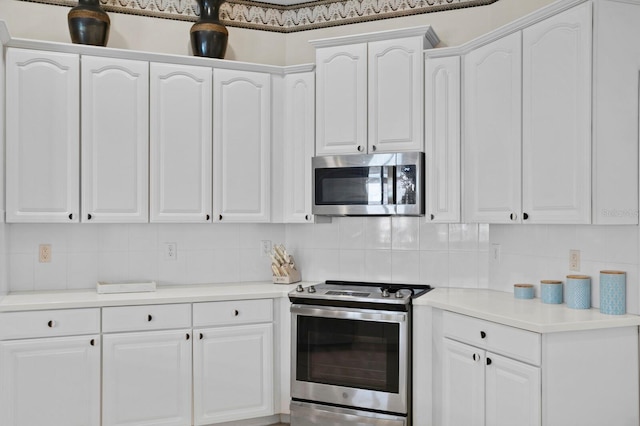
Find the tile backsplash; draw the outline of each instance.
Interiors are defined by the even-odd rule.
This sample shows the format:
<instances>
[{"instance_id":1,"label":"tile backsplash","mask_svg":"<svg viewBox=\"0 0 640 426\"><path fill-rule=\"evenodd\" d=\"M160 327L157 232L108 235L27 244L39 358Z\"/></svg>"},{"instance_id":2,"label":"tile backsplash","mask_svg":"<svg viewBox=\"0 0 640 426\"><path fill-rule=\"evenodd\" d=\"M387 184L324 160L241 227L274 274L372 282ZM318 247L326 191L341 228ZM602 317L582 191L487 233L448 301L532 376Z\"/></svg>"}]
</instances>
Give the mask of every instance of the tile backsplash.
<instances>
[{"instance_id":1,"label":"tile backsplash","mask_svg":"<svg viewBox=\"0 0 640 426\"><path fill-rule=\"evenodd\" d=\"M155 280L162 285L270 280L270 258L261 255L260 242L284 243L295 258L304 280L319 280L333 279L425 283L440 287L488 288L512 293L514 283L533 283L539 298L539 281L545 279L564 279L569 272L569 249L581 251L580 273L592 276L592 305L599 306L599 270L615 269L627 271L627 311L640 314L639 257L640 232L638 226L600 226L429 224L423 218L407 217L334 217L331 223L311 224L0 224L0 295L10 291L50 290L94 288L96 281ZM38 263L38 244L52 244L52 263ZM177 243L177 260L165 259L165 243ZM500 246L500 261L491 257L495 243Z\"/></svg>"},{"instance_id":2,"label":"tile backsplash","mask_svg":"<svg viewBox=\"0 0 640 426\"><path fill-rule=\"evenodd\" d=\"M549 279L557 279L566 282L566 275L571 274L590 275L592 284L592 306L599 307L599 271L606 269L621 270L626 272L627 296L627 312L640 314L640 287L638 282L639 274L639 226L547 225L491 225L490 238L490 253L493 244L500 244L500 261L489 258L489 287L498 290L512 292L514 283L530 283L536 285L536 297L540 297L539 288L540 280ZM572 248L580 251L581 262L579 272L569 271L569 252Z\"/></svg>"}]
</instances>

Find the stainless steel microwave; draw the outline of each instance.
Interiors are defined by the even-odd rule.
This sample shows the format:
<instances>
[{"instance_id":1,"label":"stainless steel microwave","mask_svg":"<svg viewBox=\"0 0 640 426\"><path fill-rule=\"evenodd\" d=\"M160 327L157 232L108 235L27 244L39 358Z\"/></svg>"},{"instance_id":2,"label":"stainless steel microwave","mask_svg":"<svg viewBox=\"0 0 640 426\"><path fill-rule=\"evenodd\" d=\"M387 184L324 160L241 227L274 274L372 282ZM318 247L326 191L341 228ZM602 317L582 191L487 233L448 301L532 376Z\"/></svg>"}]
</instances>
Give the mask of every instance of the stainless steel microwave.
<instances>
[{"instance_id":1,"label":"stainless steel microwave","mask_svg":"<svg viewBox=\"0 0 640 426\"><path fill-rule=\"evenodd\" d=\"M313 202L312 212L316 215L339 216L391 215L420 216L424 215L425 206L424 199L424 172L425 156L423 152L404 152L361 155L320 156L312 158Z\"/></svg>"}]
</instances>

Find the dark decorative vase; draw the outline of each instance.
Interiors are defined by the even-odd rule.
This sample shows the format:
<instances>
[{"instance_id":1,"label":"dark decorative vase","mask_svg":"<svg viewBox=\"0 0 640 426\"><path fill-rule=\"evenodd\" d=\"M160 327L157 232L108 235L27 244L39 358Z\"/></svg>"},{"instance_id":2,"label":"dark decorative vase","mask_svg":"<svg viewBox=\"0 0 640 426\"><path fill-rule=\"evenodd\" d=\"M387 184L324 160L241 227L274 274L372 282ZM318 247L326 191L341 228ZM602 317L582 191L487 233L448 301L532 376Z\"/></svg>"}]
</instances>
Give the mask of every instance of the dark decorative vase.
<instances>
[{"instance_id":1,"label":"dark decorative vase","mask_svg":"<svg viewBox=\"0 0 640 426\"><path fill-rule=\"evenodd\" d=\"M78 5L72 8L68 14L68 24L72 43L100 46L106 46L108 40L110 24L110 19L107 13L100 7L100 0L78 0Z\"/></svg>"},{"instance_id":2,"label":"dark decorative vase","mask_svg":"<svg viewBox=\"0 0 640 426\"><path fill-rule=\"evenodd\" d=\"M193 54L198 56L223 59L225 54L228 40L228 33L227 29L219 20L219 8L224 0L196 0L200 8L200 19L190 28L190 35Z\"/></svg>"}]
</instances>

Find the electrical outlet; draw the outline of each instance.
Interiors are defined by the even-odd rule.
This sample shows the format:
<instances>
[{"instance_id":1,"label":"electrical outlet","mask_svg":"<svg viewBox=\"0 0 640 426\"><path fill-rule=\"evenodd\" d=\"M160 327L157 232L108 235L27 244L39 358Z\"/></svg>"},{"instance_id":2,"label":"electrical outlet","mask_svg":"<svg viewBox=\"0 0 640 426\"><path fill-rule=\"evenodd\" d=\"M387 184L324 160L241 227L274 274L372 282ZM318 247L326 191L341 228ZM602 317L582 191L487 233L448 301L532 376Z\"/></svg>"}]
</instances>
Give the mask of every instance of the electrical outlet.
<instances>
[{"instance_id":1,"label":"electrical outlet","mask_svg":"<svg viewBox=\"0 0 640 426\"><path fill-rule=\"evenodd\" d=\"M270 256L270 254L272 250L272 244L271 240L262 240L260 245L261 253L261 257L265 257Z\"/></svg>"},{"instance_id":2,"label":"electrical outlet","mask_svg":"<svg viewBox=\"0 0 640 426\"><path fill-rule=\"evenodd\" d=\"M165 243L164 246L165 260L169 261L173 261L177 260L177 244L175 243Z\"/></svg>"},{"instance_id":3,"label":"electrical outlet","mask_svg":"<svg viewBox=\"0 0 640 426\"><path fill-rule=\"evenodd\" d=\"M51 261L52 251L51 244L40 244L39 247L39 262L42 263L50 263Z\"/></svg>"},{"instance_id":4,"label":"electrical outlet","mask_svg":"<svg viewBox=\"0 0 640 426\"><path fill-rule=\"evenodd\" d=\"M580 250L571 249L570 251L569 260L569 269L570 271L574 271L576 272L580 270Z\"/></svg>"},{"instance_id":5,"label":"electrical outlet","mask_svg":"<svg viewBox=\"0 0 640 426\"><path fill-rule=\"evenodd\" d=\"M499 264L501 260L501 249L500 244L497 244L493 243L492 245L491 243L491 248L490 257L491 255L490 262L492 263Z\"/></svg>"}]
</instances>

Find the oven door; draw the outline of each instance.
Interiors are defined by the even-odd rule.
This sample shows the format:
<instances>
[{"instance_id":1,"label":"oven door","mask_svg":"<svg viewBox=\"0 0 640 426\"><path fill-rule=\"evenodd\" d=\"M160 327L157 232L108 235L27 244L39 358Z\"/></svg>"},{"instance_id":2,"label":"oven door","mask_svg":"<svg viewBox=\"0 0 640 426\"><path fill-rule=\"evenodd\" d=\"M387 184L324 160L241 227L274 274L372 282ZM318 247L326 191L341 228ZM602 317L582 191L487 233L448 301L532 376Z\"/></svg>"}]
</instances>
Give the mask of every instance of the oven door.
<instances>
[{"instance_id":1,"label":"oven door","mask_svg":"<svg viewBox=\"0 0 640 426\"><path fill-rule=\"evenodd\" d=\"M408 312L388 311L294 304L291 308L292 320L292 398L407 415L409 395L408 372L409 366L408 344L410 326Z\"/></svg>"}]
</instances>

